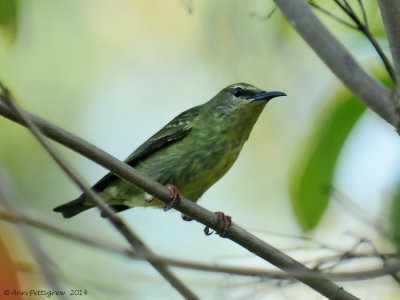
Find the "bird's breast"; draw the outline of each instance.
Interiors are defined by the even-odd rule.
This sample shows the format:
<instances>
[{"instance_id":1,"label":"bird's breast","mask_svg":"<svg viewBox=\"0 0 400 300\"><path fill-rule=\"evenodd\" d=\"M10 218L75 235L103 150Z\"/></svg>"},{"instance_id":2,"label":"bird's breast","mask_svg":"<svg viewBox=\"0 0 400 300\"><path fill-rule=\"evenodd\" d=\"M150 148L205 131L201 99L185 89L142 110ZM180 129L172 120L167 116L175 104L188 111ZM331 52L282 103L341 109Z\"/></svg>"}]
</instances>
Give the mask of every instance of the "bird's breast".
<instances>
[{"instance_id":1,"label":"bird's breast","mask_svg":"<svg viewBox=\"0 0 400 300\"><path fill-rule=\"evenodd\" d=\"M185 167L182 168L179 177L178 185L181 185L181 192L189 198L196 200L210 187L224 175L230 168L236 160L243 145L235 142L222 139L209 139L207 140L193 140L193 144L180 159L180 164L184 164Z\"/></svg>"},{"instance_id":2,"label":"bird's breast","mask_svg":"<svg viewBox=\"0 0 400 300\"><path fill-rule=\"evenodd\" d=\"M227 135L221 135L201 130L194 129L184 138L160 150L150 157L139 163L136 167L149 176L163 184L171 184L176 185L183 195L188 198L195 201L210 187L224 175L230 168L236 160L242 148L244 141L232 137Z\"/></svg>"}]
</instances>

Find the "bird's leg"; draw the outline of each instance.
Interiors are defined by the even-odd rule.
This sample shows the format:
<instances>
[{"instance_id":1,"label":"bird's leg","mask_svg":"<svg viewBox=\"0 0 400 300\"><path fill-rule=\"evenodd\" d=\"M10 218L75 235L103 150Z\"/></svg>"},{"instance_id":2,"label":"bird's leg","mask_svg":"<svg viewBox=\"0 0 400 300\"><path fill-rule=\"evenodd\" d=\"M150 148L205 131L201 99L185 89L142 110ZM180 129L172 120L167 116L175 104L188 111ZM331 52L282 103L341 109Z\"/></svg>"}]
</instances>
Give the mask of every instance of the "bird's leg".
<instances>
[{"instance_id":1,"label":"bird's leg","mask_svg":"<svg viewBox=\"0 0 400 300\"><path fill-rule=\"evenodd\" d=\"M224 237L225 236L228 229L232 222L231 219L232 219L231 216L226 215L222 212L215 212L215 214L217 214L218 219L216 225L217 227L221 221L222 223L223 221L223 230L219 232L216 232L222 237ZM207 225L204 229L204 232L207 236L212 234L215 231L210 231L210 229Z\"/></svg>"},{"instance_id":2,"label":"bird's leg","mask_svg":"<svg viewBox=\"0 0 400 300\"><path fill-rule=\"evenodd\" d=\"M144 198L145 202L150 203L155 199L155 197L147 193L146 192Z\"/></svg>"},{"instance_id":3,"label":"bird's leg","mask_svg":"<svg viewBox=\"0 0 400 300\"><path fill-rule=\"evenodd\" d=\"M168 211L180 201L181 194L177 187L171 184L167 184L166 187L169 189L170 193L170 197L171 201L167 204L163 204L165 205L163 207L164 211Z\"/></svg>"}]
</instances>

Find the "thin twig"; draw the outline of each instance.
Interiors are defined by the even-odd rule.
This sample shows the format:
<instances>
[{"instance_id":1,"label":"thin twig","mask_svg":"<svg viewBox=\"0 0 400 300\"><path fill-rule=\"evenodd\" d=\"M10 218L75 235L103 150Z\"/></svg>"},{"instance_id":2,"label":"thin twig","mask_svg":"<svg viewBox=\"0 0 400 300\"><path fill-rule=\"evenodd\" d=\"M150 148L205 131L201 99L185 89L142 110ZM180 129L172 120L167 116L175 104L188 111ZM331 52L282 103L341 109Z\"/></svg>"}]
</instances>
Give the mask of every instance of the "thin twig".
<instances>
[{"instance_id":1,"label":"thin twig","mask_svg":"<svg viewBox=\"0 0 400 300\"><path fill-rule=\"evenodd\" d=\"M332 199L334 200L349 212L357 217L366 224L370 226L382 234L382 235L392 239L400 240L400 237L391 233L388 229L384 227L376 220L366 211L359 206L347 196L345 194L332 187L331 192Z\"/></svg>"},{"instance_id":2,"label":"thin twig","mask_svg":"<svg viewBox=\"0 0 400 300\"><path fill-rule=\"evenodd\" d=\"M375 256L380 258L383 264L383 267L385 267L390 264L389 261L389 257L385 255L380 253L372 242L368 240L367 242L372 249ZM400 283L400 277L398 273L398 271L392 271L391 273L390 271L390 275L393 279L399 283ZM396 261L398 261L397 259Z\"/></svg>"},{"instance_id":3,"label":"thin twig","mask_svg":"<svg viewBox=\"0 0 400 300\"><path fill-rule=\"evenodd\" d=\"M372 34L370 30L367 22L363 23L358 17L357 15L348 3L345 0L345 7L339 1L335 0L335 3L337 3L355 23L361 33L362 32L366 36L373 46L377 52L383 63L390 77L392 78L393 82L396 82L396 79L393 68L389 60L377 41ZM366 19L365 11L363 11L363 17Z\"/></svg>"},{"instance_id":4,"label":"thin twig","mask_svg":"<svg viewBox=\"0 0 400 300\"><path fill-rule=\"evenodd\" d=\"M251 17L255 17L260 19L261 20L267 20L271 18L276 11L278 7L276 5L264 16L262 15L257 12L251 12L249 16Z\"/></svg>"},{"instance_id":5,"label":"thin twig","mask_svg":"<svg viewBox=\"0 0 400 300\"><path fill-rule=\"evenodd\" d=\"M128 181L157 198L165 203L170 203L170 193L167 188L131 167L85 141L84 141L61 129L56 126L36 117L29 113L24 113L49 137L80 153L105 167L118 176ZM358 299L323 276L321 273L318 279L315 278L315 272L309 269L302 264L243 229L233 222L226 233L225 237L230 239L256 255L271 263L286 272L294 272L298 274L295 278L311 287L326 297L330 297L337 294L336 300L345 299ZM223 224L219 224L217 215L182 196L181 200L173 207L188 216L219 232L221 231ZM22 122L9 110L0 104L0 113L7 117L20 123Z\"/></svg>"},{"instance_id":6,"label":"thin twig","mask_svg":"<svg viewBox=\"0 0 400 300\"><path fill-rule=\"evenodd\" d=\"M291 24L309 45L338 78L346 85L351 92L384 119L397 128L397 113L393 111L393 107L391 97L391 91L376 79L366 72L356 61L349 52L326 28L315 15L311 10L309 5L303 0L274 0L283 13Z\"/></svg>"},{"instance_id":7,"label":"thin twig","mask_svg":"<svg viewBox=\"0 0 400 300\"><path fill-rule=\"evenodd\" d=\"M51 156L68 176L81 190L89 196L88 200L93 204L99 207L110 222L125 238L137 252L142 254L151 253L151 251L139 237L128 227L124 221L111 210L97 194L86 185L77 173L65 160L47 139L36 125L20 107L16 102L9 90L0 82L0 87L2 90L4 96L2 100L10 109L27 127ZM170 271L166 265L151 261L151 258L149 262L181 295L187 299L198 299L198 297Z\"/></svg>"},{"instance_id":8,"label":"thin twig","mask_svg":"<svg viewBox=\"0 0 400 300\"><path fill-rule=\"evenodd\" d=\"M362 12L363 20L364 23L367 28L369 28L368 20L367 17L365 8L363 4L363 1L361 0L357 0L361 11Z\"/></svg>"},{"instance_id":9,"label":"thin twig","mask_svg":"<svg viewBox=\"0 0 400 300\"><path fill-rule=\"evenodd\" d=\"M343 2L344 7L349 10L352 10L351 6L349 4L346 0L342 0ZM340 0L334 0L335 2L340 3Z\"/></svg>"},{"instance_id":10,"label":"thin twig","mask_svg":"<svg viewBox=\"0 0 400 300\"><path fill-rule=\"evenodd\" d=\"M330 17L340 23L352 29L357 30L358 28L358 27L346 21L335 15L329 11L323 8L313 1L309 1L309 3L310 5L326 15Z\"/></svg>"},{"instance_id":11,"label":"thin twig","mask_svg":"<svg viewBox=\"0 0 400 300\"><path fill-rule=\"evenodd\" d=\"M200 271L223 273L232 275L236 275L275 279L292 279L294 274L289 274L281 272L264 270L255 268L247 268L217 265L189 261L151 254L147 257L143 257L139 255L130 248L122 246L115 245L107 241L98 239L88 235L44 221L42 217L35 217L19 212L15 214L0 210L0 219L10 222L20 222L37 228L78 242L101 250L120 255L134 259L144 260L149 258L175 267ZM364 280L388 275L393 271L400 271L400 264L387 263L385 268L373 269L358 272L326 273L326 276L333 280L347 281ZM399 260L398 253L379 254L388 258ZM371 254L354 254L352 258L377 257ZM338 258L339 254L328 258L320 259L326 261ZM318 277L321 275L315 274L314 276ZM351 257L347 256L346 259Z\"/></svg>"},{"instance_id":12,"label":"thin twig","mask_svg":"<svg viewBox=\"0 0 400 300\"><path fill-rule=\"evenodd\" d=\"M392 270L390 273L391 277L399 284L400 284L400 277L399 270ZM390 265L392 265L391 264L388 257L384 255L380 255L381 258L383 262L383 266L386 267Z\"/></svg>"},{"instance_id":13,"label":"thin twig","mask_svg":"<svg viewBox=\"0 0 400 300\"><path fill-rule=\"evenodd\" d=\"M313 1L309 1L309 4L321 12L337 21L342 24L354 30L356 30L364 34L371 43L378 55L382 61L389 75L395 83L395 79L396 80L393 68L388 58L375 38L372 34L369 27L366 14L365 9L361 0L358 0L359 5L362 13L363 21L360 20L348 2L344 0L342 4L339 0L333 0L351 19L356 25L354 25L340 18L329 11L323 8L317 4Z\"/></svg>"},{"instance_id":14,"label":"thin twig","mask_svg":"<svg viewBox=\"0 0 400 300\"><path fill-rule=\"evenodd\" d=\"M392 233L388 230L382 226L371 216L367 212L357 205L348 197L336 189L332 189L332 195L335 200L345 208L352 213L359 217L363 222L372 227L388 238L398 240L400 239L400 237ZM379 254L371 242L370 244L374 251L377 257L379 257L382 259L384 267L388 266L387 260L390 258L384 254ZM397 270L390 273L394 280L400 282L400 277Z\"/></svg>"}]
</instances>

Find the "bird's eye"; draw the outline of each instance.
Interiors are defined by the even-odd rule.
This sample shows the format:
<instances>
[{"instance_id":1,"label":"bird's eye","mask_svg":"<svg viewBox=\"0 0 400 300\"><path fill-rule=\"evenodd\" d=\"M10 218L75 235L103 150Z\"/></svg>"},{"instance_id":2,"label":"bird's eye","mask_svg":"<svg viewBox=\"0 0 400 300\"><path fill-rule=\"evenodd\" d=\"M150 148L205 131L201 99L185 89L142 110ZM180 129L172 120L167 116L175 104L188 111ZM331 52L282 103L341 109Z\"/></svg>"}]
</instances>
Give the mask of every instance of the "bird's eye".
<instances>
[{"instance_id":1,"label":"bird's eye","mask_svg":"<svg viewBox=\"0 0 400 300\"><path fill-rule=\"evenodd\" d=\"M233 91L233 95L237 98L238 98L242 95L242 91L243 91L241 87L236 87Z\"/></svg>"}]
</instances>

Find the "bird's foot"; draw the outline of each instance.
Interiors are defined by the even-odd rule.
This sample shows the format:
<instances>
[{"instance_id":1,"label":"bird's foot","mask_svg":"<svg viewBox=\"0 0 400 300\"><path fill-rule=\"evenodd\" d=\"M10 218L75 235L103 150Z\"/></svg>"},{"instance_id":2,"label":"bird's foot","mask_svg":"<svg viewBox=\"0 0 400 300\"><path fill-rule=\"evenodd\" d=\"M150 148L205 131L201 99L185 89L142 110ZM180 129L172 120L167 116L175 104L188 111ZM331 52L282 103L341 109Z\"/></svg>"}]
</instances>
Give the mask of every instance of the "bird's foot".
<instances>
[{"instance_id":1,"label":"bird's foot","mask_svg":"<svg viewBox=\"0 0 400 300\"><path fill-rule=\"evenodd\" d=\"M164 204L163 208L165 212L169 210L177 204L180 200L181 194L177 187L171 184L167 184L166 187L169 189L170 193L170 197L171 201L167 204Z\"/></svg>"},{"instance_id":2,"label":"bird's foot","mask_svg":"<svg viewBox=\"0 0 400 300\"><path fill-rule=\"evenodd\" d=\"M228 229L232 222L231 219L232 219L231 216L226 215L222 212L215 212L215 214L217 214L218 219L216 224L217 228L218 226L222 221L223 223L223 227L222 231L217 232L221 237L225 237L226 234ZM207 236L212 234L215 231L210 231L210 229L207 225L204 229L204 232Z\"/></svg>"}]
</instances>

